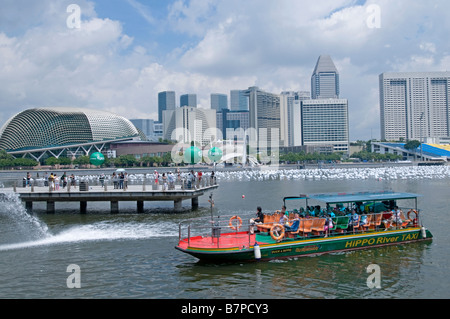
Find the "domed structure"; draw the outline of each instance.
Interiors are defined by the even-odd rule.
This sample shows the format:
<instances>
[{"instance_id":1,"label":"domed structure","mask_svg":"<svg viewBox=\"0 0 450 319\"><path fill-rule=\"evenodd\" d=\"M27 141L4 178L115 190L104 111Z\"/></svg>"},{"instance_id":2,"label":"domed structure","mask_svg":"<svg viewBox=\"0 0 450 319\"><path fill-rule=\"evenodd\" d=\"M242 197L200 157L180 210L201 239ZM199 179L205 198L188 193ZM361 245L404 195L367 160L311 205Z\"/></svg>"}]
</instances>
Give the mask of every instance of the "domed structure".
<instances>
[{"instance_id":1,"label":"domed structure","mask_svg":"<svg viewBox=\"0 0 450 319\"><path fill-rule=\"evenodd\" d=\"M7 121L0 130L0 148L12 153L25 152L39 152L45 149L55 149L80 145L91 145L125 140L140 136L140 132L130 121L125 118L109 112L89 109L61 107L52 107L48 108L36 108L23 111L17 114Z\"/></svg>"}]
</instances>

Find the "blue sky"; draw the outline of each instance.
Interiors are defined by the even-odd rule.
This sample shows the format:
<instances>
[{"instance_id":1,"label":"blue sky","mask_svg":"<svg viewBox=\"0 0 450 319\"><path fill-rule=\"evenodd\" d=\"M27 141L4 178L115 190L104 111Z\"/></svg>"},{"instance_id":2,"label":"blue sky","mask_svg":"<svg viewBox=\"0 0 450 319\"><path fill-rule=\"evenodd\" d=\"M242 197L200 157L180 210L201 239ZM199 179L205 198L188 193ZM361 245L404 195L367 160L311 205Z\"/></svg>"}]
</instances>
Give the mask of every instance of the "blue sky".
<instances>
[{"instance_id":1,"label":"blue sky","mask_svg":"<svg viewBox=\"0 0 450 319\"><path fill-rule=\"evenodd\" d=\"M268 92L277 93L289 90L310 91L310 76L320 54L330 54L340 72L341 97L349 100L350 122L350 136L352 140L376 138L380 137L378 82L379 73L393 71L445 71L450 69L449 18L450 2L445 0L318 0L313 2L304 0L89 0L0 0L0 122L3 123L17 112L31 107L46 106L68 106L93 108L111 111L129 118L157 118L157 92L165 90L175 90L178 98L183 93L197 93L200 107L209 108L209 93L227 93L233 89L244 89L255 85ZM81 8L80 29L69 29L66 22L70 14L66 9L72 3ZM374 16L373 8L378 9L378 15Z\"/></svg>"}]
</instances>

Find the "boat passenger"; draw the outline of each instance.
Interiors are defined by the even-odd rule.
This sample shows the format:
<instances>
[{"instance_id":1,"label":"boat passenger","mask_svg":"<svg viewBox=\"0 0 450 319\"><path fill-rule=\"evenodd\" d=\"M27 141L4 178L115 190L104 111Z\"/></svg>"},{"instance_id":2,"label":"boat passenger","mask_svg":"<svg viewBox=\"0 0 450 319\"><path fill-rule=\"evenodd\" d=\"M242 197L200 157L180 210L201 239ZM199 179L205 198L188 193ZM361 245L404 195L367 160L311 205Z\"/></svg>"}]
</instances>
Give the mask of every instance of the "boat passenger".
<instances>
[{"instance_id":1,"label":"boat passenger","mask_svg":"<svg viewBox=\"0 0 450 319\"><path fill-rule=\"evenodd\" d=\"M401 217L402 211L397 207L399 206L395 206L393 210L391 211L392 213L392 215L389 220L387 220L385 224L386 226L386 230L390 228L395 223L398 227L401 226L403 221L402 221Z\"/></svg>"},{"instance_id":2,"label":"boat passenger","mask_svg":"<svg viewBox=\"0 0 450 319\"><path fill-rule=\"evenodd\" d=\"M364 212L361 216L360 221L360 226L363 226L367 224L368 223L367 216Z\"/></svg>"},{"instance_id":3,"label":"boat passenger","mask_svg":"<svg viewBox=\"0 0 450 319\"><path fill-rule=\"evenodd\" d=\"M354 209L353 209L350 216L349 222L349 226L353 229L353 227L358 226L359 218L359 216Z\"/></svg>"},{"instance_id":4,"label":"boat passenger","mask_svg":"<svg viewBox=\"0 0 450 319\"><path fill-rule=\"evenodd\" d=\"M286 212L283 214L282 215L279 221L279 224L284 225L288 222L288 213Z\"/></svg>"},{"instance_id":5,"label":"boat passenger","mask_svg":"<svg viewBox=\"0 0 450 319\"><path fill-rule=\"evenodd\" d=\"M264 214L262 213L262 209L259 205L257 208L256 217L257 218L251 219L251 222L256 223L263 223L264 218Z\"/></svg>"},{"instance_id":6,"label":"boat passenger","mask_svg":"<svg viewBox=\"0 0 450 319\"><path fill-rule=\"evenodd\" d=\"M300 223L300 217L298 213L295 213L294 215L294 219L292 223L292 225L285 226L285 230L289 232L294 232L298 230Z\"/></svg>"},{"instance_id":7,"label":"boat passenger","mask_svg":"<svg viewBox=\"0 0 450 319\"><path fill-rule=\"evenodd\" d=\"M262 208L259 206L257 207L256 218L254 218L250 219L250 233L252 234L256 232L258 232L256 227L254 226L257 224L262 224L264 221L264 215L262 212Z\"/></svg>"},{"instance_id":8,"label":"boat passenger","mask_svg":"<svg viewBox=\"0 0 450 319\"><path fill-rule=\"evenodd\" d=\"M306 213L304 208L302 206L300 209L300 213L299 214L302 218L306 217Z\"/></svg>"},{"instance_id":9,"label":"boat passenger","mask_svg":"<svg viewBox=\"0 0 450 319\"><path fill-rule=\"evenodd\" d=\"M334 227L334 223L332 219L330 214L326 215L326 220L324 228L325 232L325 237L327 237L329 233L329 230L333 228Z\"/></svg>"}]
</instances>

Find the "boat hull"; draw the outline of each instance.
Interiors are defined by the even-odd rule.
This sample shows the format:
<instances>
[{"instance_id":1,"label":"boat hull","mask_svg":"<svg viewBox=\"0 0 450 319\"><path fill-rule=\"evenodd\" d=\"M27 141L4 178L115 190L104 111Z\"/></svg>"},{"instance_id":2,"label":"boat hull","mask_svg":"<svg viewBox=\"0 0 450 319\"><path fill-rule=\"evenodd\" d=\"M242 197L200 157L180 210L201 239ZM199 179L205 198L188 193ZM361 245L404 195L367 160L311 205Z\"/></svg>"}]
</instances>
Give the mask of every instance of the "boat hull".
<instances>
[{"instance_id":1,"label":"boat hull","mask_svg":"<svg viewBox=\"0 0 450 319\"><path fill-rule=\"evenodd\" d=\"M307 256L377 247L392 245L396 245L431 240L432 236L431 232L425 229L425 237L420 227L396 230L368 232L364 233L305 239L297 239L285 240L279 243L271 241L269 236L259 235L255 236L254 240L258 243L260 252L260 258L256 259L254 246L244 245L232 248L194 247L195 242L190 245L183 245L181 240L176 248L201 260L216 261L252 261L277 259Z\"/></svg>"}]
</instances>

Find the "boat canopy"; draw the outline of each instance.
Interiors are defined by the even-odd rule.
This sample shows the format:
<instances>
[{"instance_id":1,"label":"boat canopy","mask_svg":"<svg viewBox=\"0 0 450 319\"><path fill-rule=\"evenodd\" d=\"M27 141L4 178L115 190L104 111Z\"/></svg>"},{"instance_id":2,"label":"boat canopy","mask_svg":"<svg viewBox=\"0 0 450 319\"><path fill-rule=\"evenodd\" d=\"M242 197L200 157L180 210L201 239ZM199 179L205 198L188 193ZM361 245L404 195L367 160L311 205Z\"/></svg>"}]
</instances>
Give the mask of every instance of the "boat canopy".
<instances>
[{"instance_id":1,"label":"boat canopy","mask_svg":"<svg viewBox=\"0 0 450 319\"><path fill-rule=\"evenodd\" d=\"M411 193L405 193L389 191L384 191L380 192L368 192L346 193L315 194L306 196L309 199L313 199L318 200L324 202L328 204L347 203L354 202L366 202L385 201L390 200L413 199L417 199L420 195L415 194Z\"/></svg>"}]
</instances>

